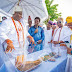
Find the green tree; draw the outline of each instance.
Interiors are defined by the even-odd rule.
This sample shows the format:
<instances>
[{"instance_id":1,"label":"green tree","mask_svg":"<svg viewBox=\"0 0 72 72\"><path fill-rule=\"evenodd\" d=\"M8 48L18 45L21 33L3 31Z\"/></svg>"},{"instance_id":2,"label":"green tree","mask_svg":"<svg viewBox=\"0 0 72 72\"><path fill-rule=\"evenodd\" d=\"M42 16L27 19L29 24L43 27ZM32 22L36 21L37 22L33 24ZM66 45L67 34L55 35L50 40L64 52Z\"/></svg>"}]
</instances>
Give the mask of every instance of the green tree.
<instances>
[{"instance_id":1,"label":"green tree","mask_svg":"<svg viewBox=\"0 0 72 72\"><path fill-rule=\"evenodd\" d=\"M44 22L47 23L49 21L47 20L55 21L53 20L57 20L58 17L61 16L61 13L57 13L57 10L58 4L56 4L52 5L52 4L54 0L45 0L46 5L48 13L48 19Z\"/></svg>"}]
</instances>

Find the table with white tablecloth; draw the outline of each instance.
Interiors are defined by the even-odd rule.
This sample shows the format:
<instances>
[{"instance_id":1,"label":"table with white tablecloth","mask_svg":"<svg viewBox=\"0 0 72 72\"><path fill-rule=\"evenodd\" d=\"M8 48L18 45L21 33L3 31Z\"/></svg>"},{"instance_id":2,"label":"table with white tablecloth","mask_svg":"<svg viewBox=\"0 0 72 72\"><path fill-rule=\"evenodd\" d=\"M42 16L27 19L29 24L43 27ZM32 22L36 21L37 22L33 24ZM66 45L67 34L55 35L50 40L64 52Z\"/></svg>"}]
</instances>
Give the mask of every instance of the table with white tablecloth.
<instances>
[{"instance_id":1,"label":"table with white tablecloth","mask_svg":"<svg viewBox=\"0 0 72 72\"><path fill-rule=\"evenodd\" d=\"M55 62L45 61L44 61L35 69L29 72L65 72L65 70L67 58L66 56L62 56L62 57L57 58ZM0 68L0 72L20 72L17 68L16 69L12 62L16 61L14 60L10 60L12 61L8 61L4 62ZM35 52L28 55L28 59L27 60L33 61L31 60L36 60L42 56L48 53L46 51L45 53L42 49L41 51Z\"/></svg>"}]
</instances>

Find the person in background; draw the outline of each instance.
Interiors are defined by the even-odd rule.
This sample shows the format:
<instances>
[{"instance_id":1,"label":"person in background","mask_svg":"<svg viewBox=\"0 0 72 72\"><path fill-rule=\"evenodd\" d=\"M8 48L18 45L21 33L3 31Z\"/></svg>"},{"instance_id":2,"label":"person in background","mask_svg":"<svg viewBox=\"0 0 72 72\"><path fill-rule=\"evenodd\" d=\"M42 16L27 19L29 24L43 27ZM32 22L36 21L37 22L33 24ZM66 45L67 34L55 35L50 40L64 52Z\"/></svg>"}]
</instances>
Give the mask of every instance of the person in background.
<instances>
[{"instance_id":1,"label":"person in background","mask_svg":"<svg viewBox=\"0 0 72 72\"><path fill-rule=\"evenodd\" d=\"M66 22L67 26L66 25L65 30L64 41L67 42L69 43L61 44L59 45L61 46L65 46L67 49L67 53L68 55L66 67L66 72L72 72L72 16L68 16L66 19L67 24Z\"/></svg>"},{"instance_id":2,"label":"person in background","mask_svg":"<svg viewBox=\"0 0 72 72\"><path fill-rule=\"evenodd\" d=\"M57 27L57 23L53 23L52 25L52 29L54 29L54 31Z\"/></svg>"},{"instance_id":3,"label":"person in background","mask_svg":"<svg viewBox=\"0 0 72 72\"><path fill-rule=\"evenodd\" d=\"M58 24L54 23L52 25L52 38L54 33L54 32L57 27L57 25ZM51 40L51 42L52 42L52 41Z\"/></svg>"},{"instance_id":4,"label":"person in background","mask_svg":"<svg viewBox=\"0 0 72 72\"><path fill-rule=\"evenodd\" d=\"M27 30L28 31L32 25L32 21L30 15L28 18L28 25L26 26ZM32 44L29 44L28 47L28 52L31 53L32 51L32 49L30 45ZM28 40L29 42L29 39Z\"/></svg>"},{"instance_id":5,"label":"person in background","mask_svg":"<svg viewBox=\"0 0 72 72\"><path fill-rule=\"evenodd\" d=\"M29 30L32 25L32 21L30 16L29 15L28 20L27 30Z\"/></svg>"},{"instance_id":6,"label":"person in background","mask_svg":"<svg viewBox=\"0 0 72 72\"><path fill-rule=\"evenodd\" d=\"M34 24L36 24L30 28L28 32L29 32L29 33L34 39L36 46L35 46L33 51L38 51L43 49L43 41L45 37L44 34L44 30L39 26L40 20L39 16L38 18L37 16L34 20Z\"/></svg>"},{"instance_id":7,"label":"person in background","mask_svg":"<svg viewBox=\"0 0 72 72\"><path fill-rule=\"evenodd\" d=\"M47 24L47 26L45 30L44 28L44 33L45 37L44 42L44 49L48 52L50 53L52 48L51 47L52 34L52 26L53 22L49 20Z\"/></svg>"},{"instance_id":8,"label":"person in background","mask_svg":"<svg viewBox=\"0 0 72 72\"><path fill-rule=\"evenodd\" d=\"M2 17L2 21L6 20L8 18L4 16Z\"/></svg>"}]
</instances>

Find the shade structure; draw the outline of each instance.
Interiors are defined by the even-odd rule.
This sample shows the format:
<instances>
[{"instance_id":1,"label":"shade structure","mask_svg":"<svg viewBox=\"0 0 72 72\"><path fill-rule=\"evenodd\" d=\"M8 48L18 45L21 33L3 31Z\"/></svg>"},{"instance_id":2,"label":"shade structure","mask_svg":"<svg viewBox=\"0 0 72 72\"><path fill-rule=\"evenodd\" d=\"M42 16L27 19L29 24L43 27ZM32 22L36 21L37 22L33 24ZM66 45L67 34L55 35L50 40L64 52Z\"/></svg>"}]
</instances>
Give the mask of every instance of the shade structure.
<instances>
[{"instance_id":1,"label":"shade structure","mask_svg":"<svg viewBox=\"0 0 72 72\"><path fill-rule=\"evenodd\" d=\"M28 21L28 16L32 16L31 17L33 21L35 17L40 17L41 21L43 21L48 18L48 14L45 3L45 0L0 0L0 8L6 12L10 14L12 14L13 9L19 2L19 4L23 9L23 16L26 21Z\"/></svg>"}]
</instances>

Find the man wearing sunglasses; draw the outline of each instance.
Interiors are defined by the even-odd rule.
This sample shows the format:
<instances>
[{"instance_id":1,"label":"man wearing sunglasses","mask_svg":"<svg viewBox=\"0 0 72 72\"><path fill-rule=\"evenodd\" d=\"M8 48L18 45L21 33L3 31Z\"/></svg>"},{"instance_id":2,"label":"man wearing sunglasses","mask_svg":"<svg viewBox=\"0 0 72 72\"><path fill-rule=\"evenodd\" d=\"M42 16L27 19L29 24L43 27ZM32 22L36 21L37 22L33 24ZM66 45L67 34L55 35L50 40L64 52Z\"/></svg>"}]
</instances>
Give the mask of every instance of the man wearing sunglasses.
<instances>
[{"instance_id":1,"label":"man wearing sunglasses","mask_svg":"<svg viewBox=\"0 0 72 72\"><path fill-rule=\"evenodd\" d=\"M63 18L58 18L57 22L58 28L54 31L54 34L53 34L53 40L52 41L53 44L52 44L53 52L55 52L57 55L61 55L62 57L63 49L65 52L67 51L65 51L67 49L64 47L61 48L60 43L64 43L62 40L63 40L64 31L66 30L63 28ZM65 50L64 50L65 49Z\"/></svg>"}]
</instances>

